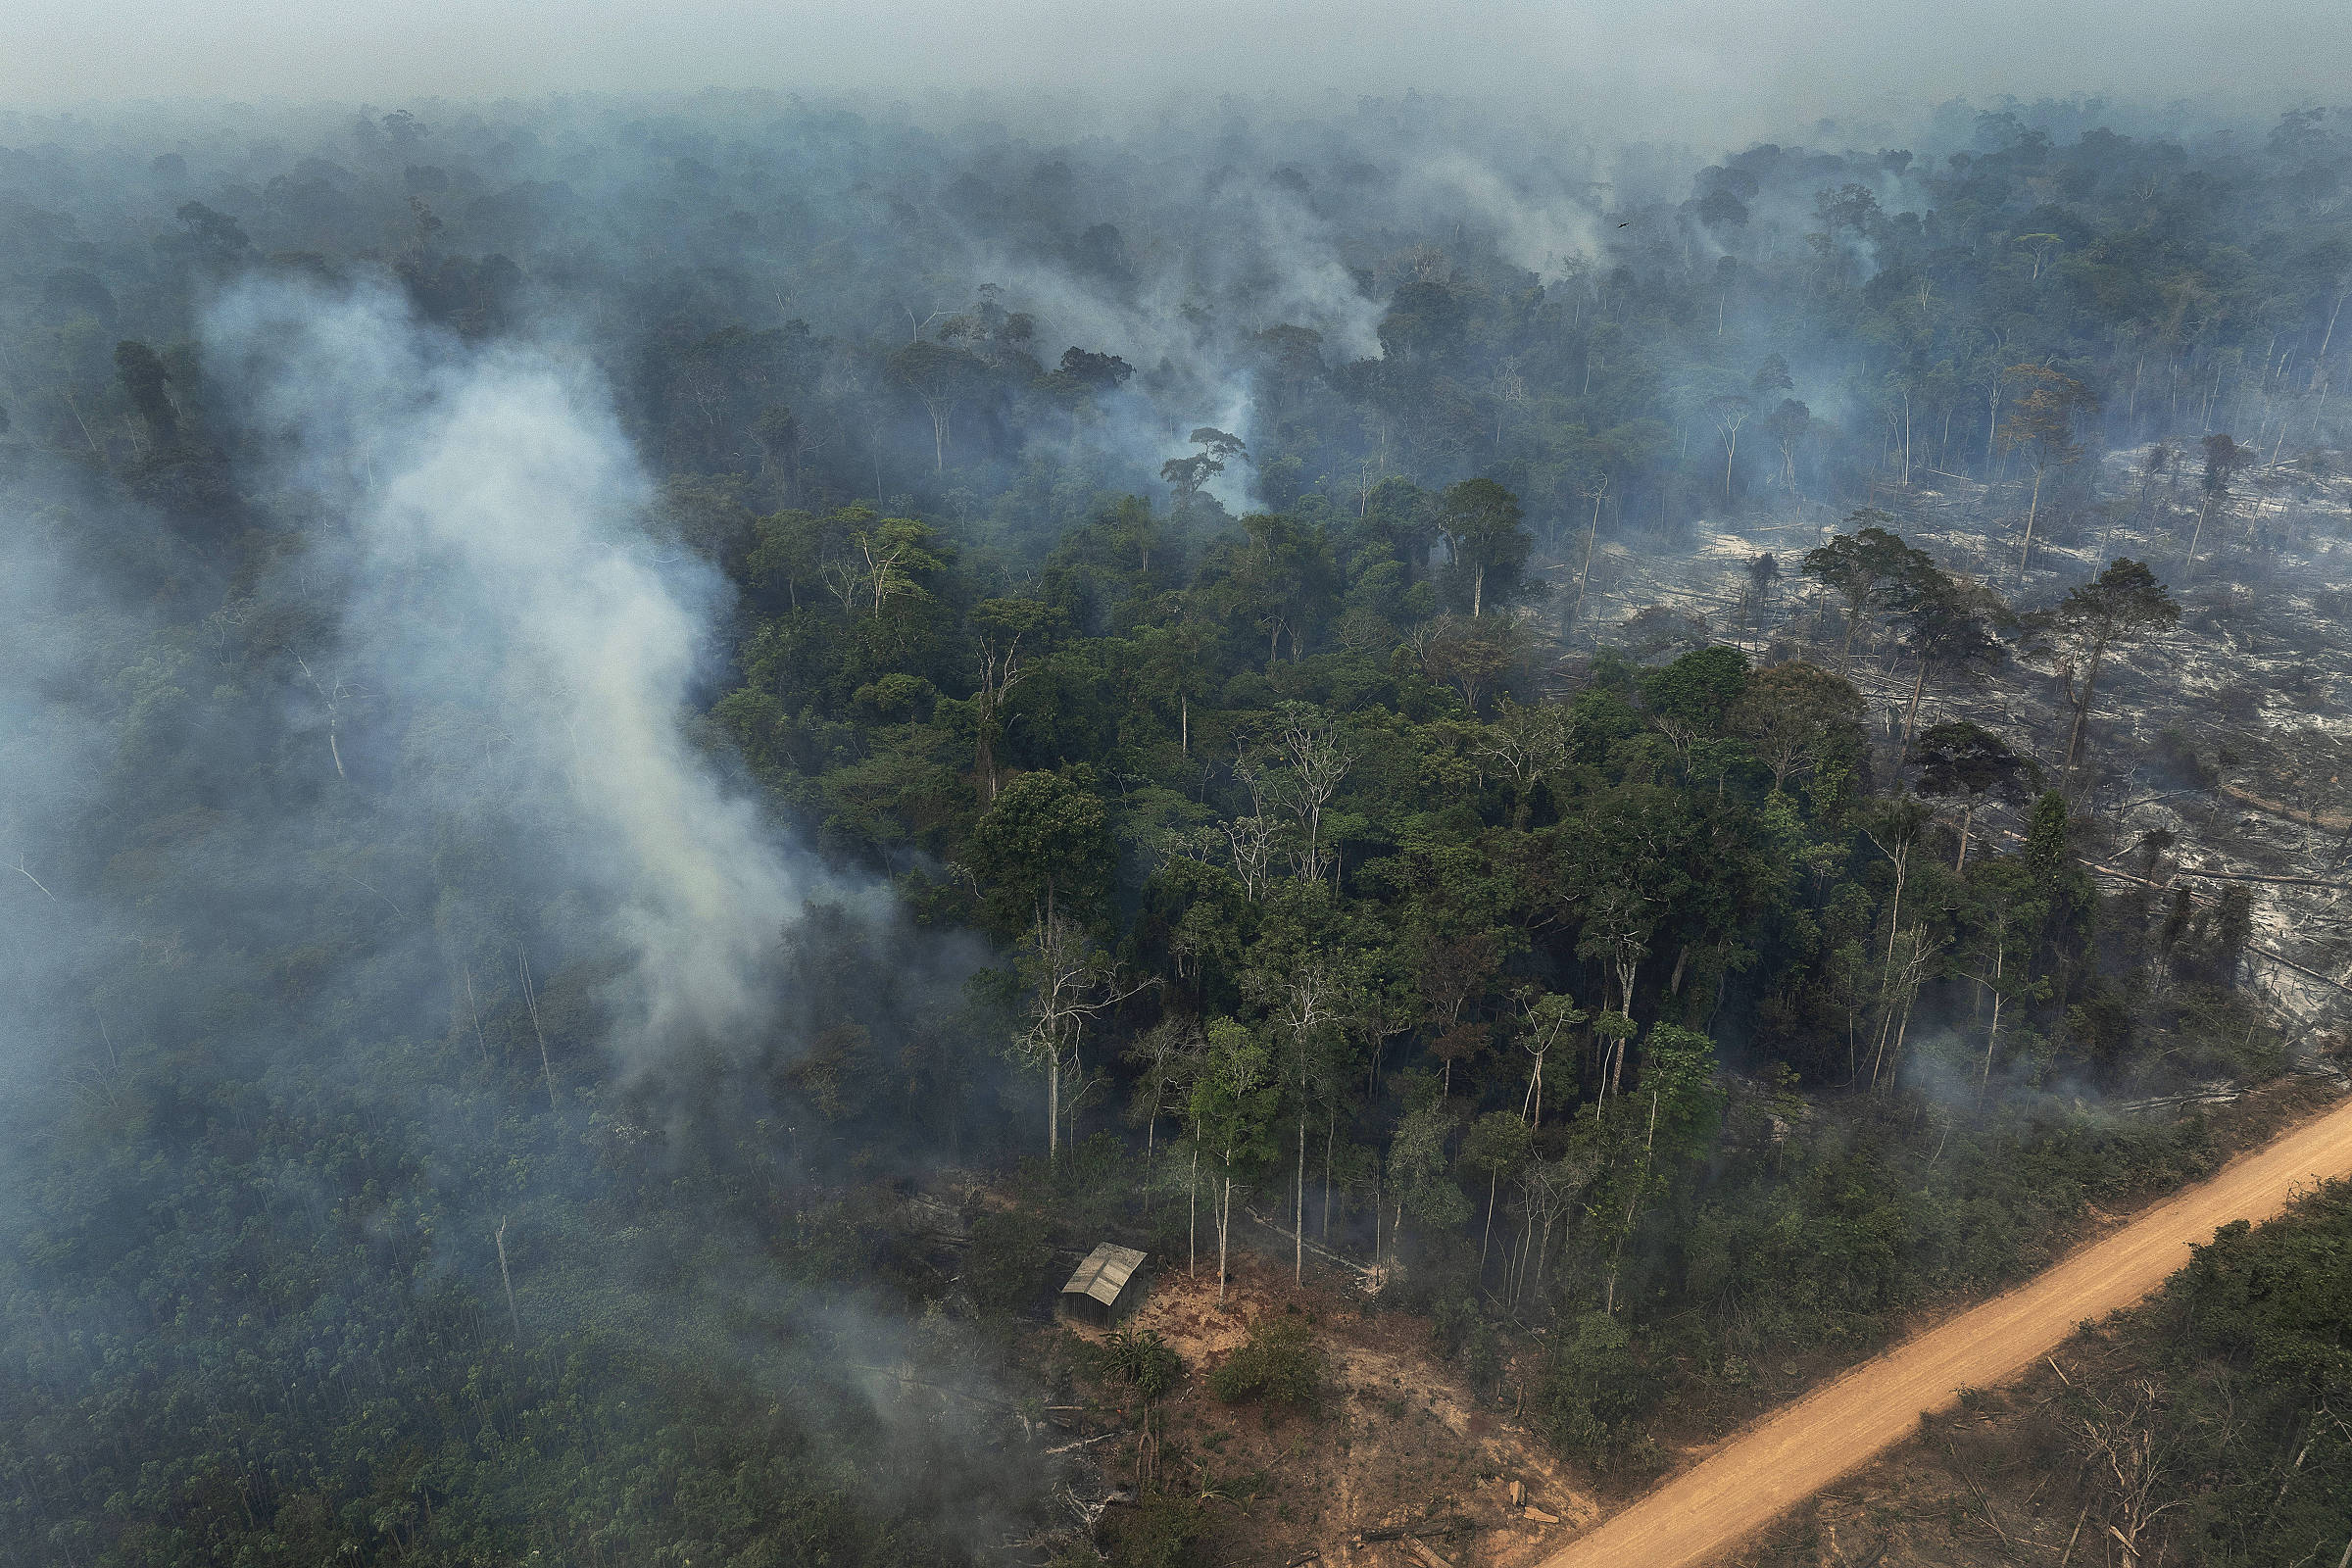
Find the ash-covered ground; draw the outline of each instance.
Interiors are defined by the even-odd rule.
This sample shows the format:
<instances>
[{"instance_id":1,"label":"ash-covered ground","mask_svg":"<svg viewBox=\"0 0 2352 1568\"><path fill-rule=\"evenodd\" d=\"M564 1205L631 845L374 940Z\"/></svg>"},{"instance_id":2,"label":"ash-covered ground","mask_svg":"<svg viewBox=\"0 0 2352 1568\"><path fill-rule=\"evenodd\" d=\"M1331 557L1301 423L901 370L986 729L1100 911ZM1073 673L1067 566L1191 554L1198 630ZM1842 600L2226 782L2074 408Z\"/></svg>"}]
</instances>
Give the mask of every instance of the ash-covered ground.
<instances>
[{"instance_id":1,"label":"ash-covered ground","mask_svg":"<svg viewBox=\"0 0 2352 1568\"><path fill-rule=\"evenodd\" d=\"M2323 450L2239 467L2218 499L2203 489L2195 446L2116 450L2074 476L2075 495L2045 481L2028 569L2019 570L2031 475L1987 483L1924 468L1870 495L1881 519L1790 497L1691 524L1672 549L1612 537L1616 524L1601 523L1576 614L1589 538L1572 528L1544 567L1555 590L1544 610L1568 659L1604 643L1655 658L1706 640L1740 647L1763 662L1804 657L1845 673L1868 699L1875 759L1883 773L1896 768L1917 667L1888 626L1864 624L1844 651L1844 607L1802 572L1805 552L1874 520L1933 555L1943 569L1987 585L2020 616L2053 606L2118 557L2146 562L2182 611L2171 630L2108 656L2075 774L2065 781L2104 892L2138 890L2161 907L2184 885L2202 908L2233 885L2251 894L2250 980L2275 1007L2292 1046L2340 1029L2352 985L2352 457ZM2067 741L2068 709L2057 675L2011 638L2003 665L1992 675L1925 683L1915 726L1965 718L1998 732L2058 778ZM2014 841L2019 808L1992 802L1977 820L1984 831ZM1779 578L1759 586L1750 567L1767 552Z\"/></svg>"}]
</instances>

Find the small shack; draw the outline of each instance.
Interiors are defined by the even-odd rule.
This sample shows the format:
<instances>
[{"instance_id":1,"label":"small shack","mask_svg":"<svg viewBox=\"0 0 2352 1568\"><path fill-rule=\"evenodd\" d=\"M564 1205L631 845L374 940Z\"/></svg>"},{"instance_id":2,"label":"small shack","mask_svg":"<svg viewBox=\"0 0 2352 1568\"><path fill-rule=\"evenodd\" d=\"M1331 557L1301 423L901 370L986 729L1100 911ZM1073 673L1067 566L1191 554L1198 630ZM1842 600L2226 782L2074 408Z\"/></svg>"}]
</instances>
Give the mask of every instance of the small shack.
<instances>
[{"instance_id":1,"label":"small shack","mask_svg":"<svg viewBox=\"0 0 2352 1568\"><path fill-rule=\"evenodd\" d=\"M1105 1243L1097 1247L1070 1276L1056 1302L1056 1317L1107 1328L1141 1301L1146 1288L1143 1277L1148 1254L1138 1250Z\"/></svg>"}]
</instances>

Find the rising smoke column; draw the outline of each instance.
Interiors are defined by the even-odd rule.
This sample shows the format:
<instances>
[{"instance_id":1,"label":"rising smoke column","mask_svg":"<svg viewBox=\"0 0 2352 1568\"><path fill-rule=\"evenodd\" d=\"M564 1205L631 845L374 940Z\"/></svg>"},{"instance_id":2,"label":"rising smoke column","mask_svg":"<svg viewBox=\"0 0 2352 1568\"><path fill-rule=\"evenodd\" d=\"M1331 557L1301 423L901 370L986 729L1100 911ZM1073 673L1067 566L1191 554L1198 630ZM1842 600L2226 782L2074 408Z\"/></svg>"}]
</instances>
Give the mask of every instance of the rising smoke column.
<instances>
[{"instance_id":1,"label":"rising smoke column","mask_svg":"<svg viewBox=\"0 0 2352 1568\"><path fill-rule=\"evenodd\" d=\"M499 823L529 842L506 845L559 890L545 917L626 958L610 996L618 1043L631 1054L740 1029L760 1011L762 968L815 875L782 849L749 799L726 788L681 728L726 585L706 564L662 556L636 524L651 494L600 381L579 358L543 345L466 346L416 325L398 301L373 290L339 296L270 282L234 291L207 318L206 355L248 399L282 482L348 525L314 550L339 596L340 638L332 668L311 668L309 726L339 782L368 772L369 715L391 710L407 717L400 756L388 763L406 808Z\"/></svg>"}]
</instances>

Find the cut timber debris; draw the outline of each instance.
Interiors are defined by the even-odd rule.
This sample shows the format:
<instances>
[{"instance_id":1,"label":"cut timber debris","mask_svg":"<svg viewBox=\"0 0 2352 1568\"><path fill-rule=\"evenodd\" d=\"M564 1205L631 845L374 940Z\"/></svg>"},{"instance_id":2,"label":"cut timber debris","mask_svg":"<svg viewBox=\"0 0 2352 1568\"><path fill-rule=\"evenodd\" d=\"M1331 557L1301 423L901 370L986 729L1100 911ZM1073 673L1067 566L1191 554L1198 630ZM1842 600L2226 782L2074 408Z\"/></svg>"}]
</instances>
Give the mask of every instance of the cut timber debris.
<instances>
[{"instance_id":1,"label":"cut timber debris","mask_svg":"<svg viewBox=\"0 0 2352 1568\"><path fill-rule=\"evenodd\" d=\"M1434 1519L1410 1526L1382 1527L1361 1532L1353 1537L1352 1544L1358 1546L1379 1542L1408 1541L1417 1536L1438 1537L1465 1534L1475 1528L1469 1519L1456 1516Z\"/></svg>"},{"instance_id":2,"label":"cut timber debris","mask_svg":"<svg viewBox=\"0 0 2352 1568\"><path fill-rule=\"evenodd\" d=\"M1376 1294L1385 1275L1385 1269L1360 1263L1311 1240L1303 1242L1303 1250L1355 1275L1358 1288L1368 1294ZM1299 1243L1296 1233L1284 1227L1268 1216L1245 1205L1244 1211L1252 1222L1284 1241Z\"/></svg>"},{"instance_id":3,"label":"cut timber debris","mask_svg":"<svg viewBox=\"0 0 2352 1568\"><path fill-rule=\"evenodd\" d=\"M1530 1520L1546 1524L1556 1524L1560 1522L1559 1516L1545 1511L1532 1503L1523 1507L1523 1516Z\"/></svg>"},{"instance_id":4,"label":"cut timber debris","mask_svg":"<svg viewBox=\"0 0 2352 1568\"><path fill-rule=\"evenodd\" d=\"M2236 785L2225 783L2220 792L2230 798L2269 813L2328 832L2352 831L2352 818L2340 814L2306 811L2254 794Z\"/></svg>"},{"instance_id":5,"label":"cut timber debris","mask_svg":"<svg viewBox=\"0 0 2352 1568\"><path fill-rule=\"evenodd\" d=\"M1522 1506L1526 1501L1526 1490L1522 1481L1514 1480L1509 1485L1509 1495L1512 1506Z\"/></svg>"},{"instance_id":6,"label":"cut timber debris","mask_svg":"<svg viewBox=\"0 0 2352 1568\"><path fill-rule=\"evenodd\" d=\"M1406 1534L1401 1537L1402 1542L1427 1568L1454 1568L1450 1562L1437 1553L1413 1535Z\"/></svg>"}]
</instances>

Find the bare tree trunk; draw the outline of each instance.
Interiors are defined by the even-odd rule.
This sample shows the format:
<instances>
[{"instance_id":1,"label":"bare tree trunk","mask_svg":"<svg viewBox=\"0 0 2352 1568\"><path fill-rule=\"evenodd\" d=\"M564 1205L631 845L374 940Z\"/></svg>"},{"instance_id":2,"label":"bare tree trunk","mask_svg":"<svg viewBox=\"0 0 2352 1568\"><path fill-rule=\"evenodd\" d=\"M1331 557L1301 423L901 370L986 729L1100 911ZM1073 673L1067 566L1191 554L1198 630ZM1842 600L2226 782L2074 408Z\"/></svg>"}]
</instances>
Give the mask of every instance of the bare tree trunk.
<instances>
[{"instance_id":1,"label":"bare tree trunk","mask_svg":"<svg viewBox=\"0 0 2352 1568\"><path fill-rule=\"evenodd\" d=\"M1993 1061L2004 999L1996 985L1992 992L1992 1016L1988 1030L1985 1055L1981 1076L1980 1095L1980 1107L1988 1095L1989 1073ZM1995 980L1999 978L2000 966L1996 956Z\"/></svg>"},{"instance_id":2,"label":"bare tree trunk","mask_svg":"<svg viewBox=\"0 0 2352 1568\"><path fill-rule=\"evenodd\" d=\"M1483 1288L1485 1277L1485 1269L1492 1230L1499 1173L1499 1168L1491 1171L1490 1194L1490 1202L1482 1232L1482 1244L1480 1267L1480 1280Z\"/></svg>"},{"instance_id":3,"label":"bare tree trunk","mask_svg":"<svg viewBox=\"0 0 2352 1568\"><path fill-rule=\"evenodd\" d=\"M2094 650L2079 702L2062 769L2062 778L2070 778L2076 764L2081 744L2086 726L2087 712L2093 699L2096 679L2103 662L2103 647Z\"/></svg>"},{"instance_id":4,"label":"bare tree trunk","mask_svg":"<svg viewBox=\"0 0 2352 1568\"><path fill-rule=\"evenodd\" d=\"M2028 566L2035 519L2037 513L2038 494L2044 471L2043 466L2037 465L2034 473L2034 480L2021 554L2020 576L2022 581Z\"/></svg>"},{"instance_id":5,"label":"bare tree trunk","mask_svg":"<svg viewBox=\"0 0 2352 1568\"><path fill-rule=\"evenodd\" d=\"M468 961L463 966L470 1017L484 1063L488 1064L486 1042L479 1019L478 1007L470 975L470 966Z\"/></svg>"},{"instance_id":6,"label":"bare tree trunk","mask_svg":"<svg viewBox=\"0 0 2352 1568\"><path fill-rule=\"evenodd\" d=\"M58 395L72 414L92 451L103 463L105 456L104 449L91 432L73 394L70 386L60 386Z\"/></svg>"},{"instance_id":7,"label":"bare tree trunk","mask_svg":"<svg viewBox=\"0 0 2352 1568\"><path fill-rule=\"evenodd\" d=\"M1907 1038L1908 1023L1914 1008L1918 993L1918 986L1914 983L1908 989L1900 1021L1887 1061L1887 1082L1890 1089L1895 1082L1899 1066L1900 1052Z\"/></svg>"},{"instance_id":8,"label":"bare tree trunk","mask_svg":"<svg viewBox=\"0 0 2352 1568\"><path fill-rule=\"evenodd\" d=\"M1228 1245L1232 1184L1230 1172L1231 1150L1227 1151L1228 1172L1224 1178L1218 1215L1218 1298L1221 1304L1226 1297Z\"/></svg>"},{"instance_id":9,"label":"bare tree trunk","mask_svg":"<svg viewBox=\"0 0 2352 1568\"><path fill-rule=\"evenodd\" d=\"M514 1334L514 1343L518 1348L520 1336L519 1317L514 1295L512 1285L507 1253L503 1244L508 1222L504 1216L494 1235L494 1240L501 1268L502 1282L509 1304Z\"/></svg>"},{"instance_id":10,"label":"bare tree trunk","mask_svg":"<svg viewBox=\"0 0 2352 1568\"><path fill-rule=\"evenodd\" d=\"M1295 1200L1295 1283L1302 1283L1303 1250L1303 1179L1305 1125L1305 1113L1302 1105L1298 1120L1298 1141Z\"/></svg>"},{"instance_id":11,"label":"bare tree trunk","mask_svg":"<svg viewBox=\"0 0 2352 1568\"><path fill-rule=\"evenodd\" d=\"M1515 1308L1526 1289L1534 1237L1534 1217L1532 1201L1523 1217L1523 1232L1516 1258L1517 1276L1512 1288L1510 1298Z\"/></svg>"},{"instance_id":12,"label":"bare tree trunk","mask_svg":"<svg viewBox=\"0 0 2352 1568\"><path fill-rule=\"evenodd\" d=\"M1589 529L1587 550L1580 569L1577 598L1569 616L1569 623L1572 627L1581 615L1581 611L1586 595L1592 562L1596 544L1598 522L1605 495L1605 485L1594 494L1593 515Z\"/></svg>"},{"instance_id":13,"label":"bare tree trunk","mask_svg":"<svg viewBox=\"0 0 2352 1568\"><path fill-rule=\"evenodd\" d=\"M1635 1225L1654 1148L1654 1132L1659 1101L1658 1091L1653 1090L1652 1103L1645 1140L1644 1156L1641 1175L1629 1201L1628 1214L1611 1258L1604 1291L1604 1315L1613 1316L1615 1290L1624 1248Z\"/></svg>"},{"instance_id":14,"label":"bare tree trunk","mask_svg":"<svg viewBox=\"0 0 2352 1568\"><path fill-rule=\"evenodd\" d=\"M1336 1109L1327 1113L1327 1131L1325 1159L1323 1163L1323 1200L1319 1237L1328 1245L1332 1207L1332 1168L1333 1147L1336 1136Z\"/></svg>"},{"instance_id":15,"label":"bare tree trunk","mask_svg":"<svg viewBox=\"0 0 2352 1568\"><path fill-rule=\"evenodd\" d=\"M1890 966L1899 928L1899 914L1907 878L1908 843L1903 843L1893 858L1895 872L1889 912L1889 937L1884 962Z\"/></svg>"},{"instance_id":16,"label":"bare tree trunk","mask_svg":"<svg viewBox=\"0 0 2352 1568\"><path fill-rule=\"evenodd\" d=\"M550 1102L551 1114L561 1121L561 1113L552 1077L552 1070L536 1003L535 990L528 968L527 952L518 949L518 968L528 1014L532 1022L543 1068L543 1080Z\"/></svg>"},{"instance_id":17,"label":"bare tree trunk","mask_svg":"<svg viewBox=\"0 0 2352 1568\"><path fill-rule=\"evenodd\" d=\"M1198 1161L1199 1150L1197 1138L1191 1159L1188 1219L1188 1279L1197 1274Z\"/></svg>"},{"instance_id":18,"label":"bare tree trunk","mask_svg":"<svg viewBox=\"0 0 2352 1568\"><path fill-rule=\"evenodd\" d=\"M1998 410L2000 398L2000 382L1997 374L1992 380L1988 396L1988 416L1986 445L1984 463L1985 481L1990 484L1992 477L1995 444L1998 431Z\"/></svg>"},{"instance_id":19,"label":"bare tree trunk","mask_svg":"<svg viewBox=\"0 0 2352 1568\"><path fill-rule=\"evenodd\" d=\"M2315 356L2312 384L2315 388L2319 383L2325 361L2338 317L2347 297L2347 292L2339 292L2337 300L2330 311L2328 326L2324 333L2323 340ZM2347 1546L2348 1559L2352 1559L2352 1546Z\"/></svg>"},{"instance_id":20,"label":"bare tree trunk","mask_svg":"<svg viewBox=\"0 0 2352 1568\"><path fill-rule=\"evenodd\" d=\"M2193 574L2195 559L2202 528L2212 508L2212 499L2208 499L2200 508L2197 521L2192 528L2192 536L2182 567L2183 581Z\"/></svg>"}]
</instances>

